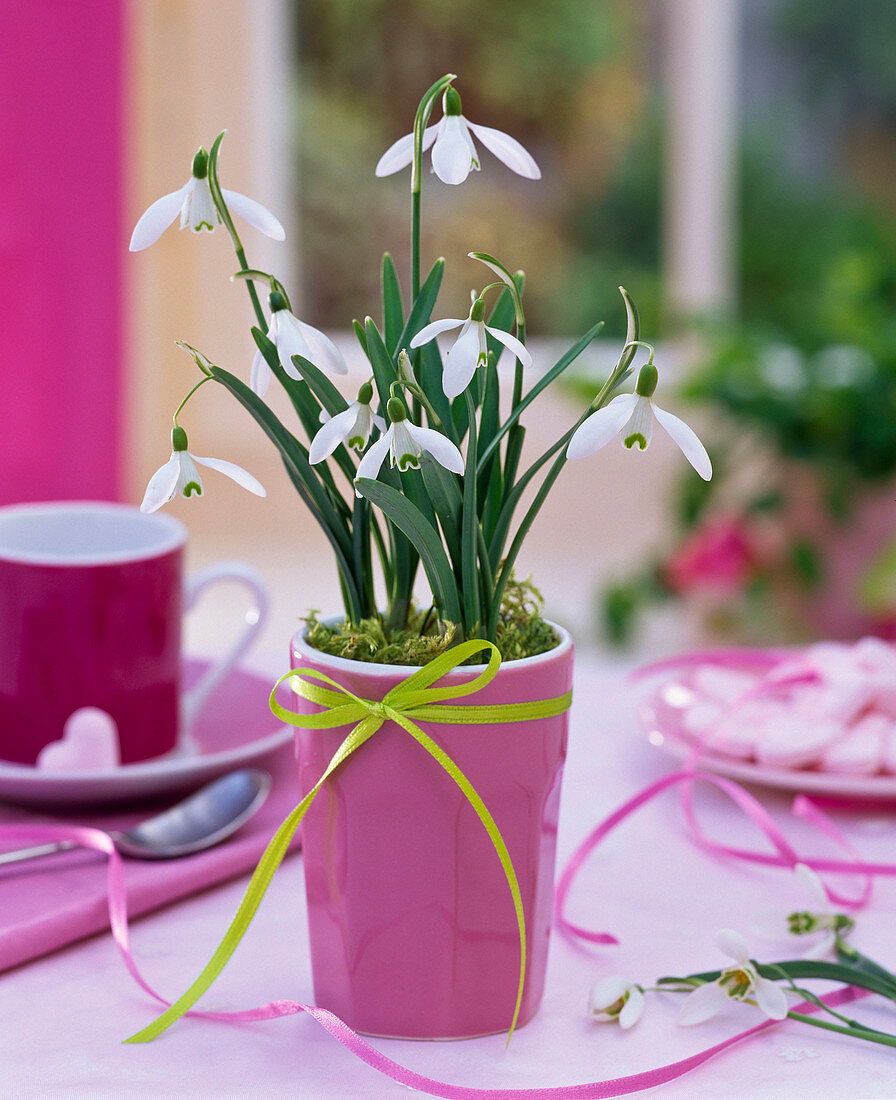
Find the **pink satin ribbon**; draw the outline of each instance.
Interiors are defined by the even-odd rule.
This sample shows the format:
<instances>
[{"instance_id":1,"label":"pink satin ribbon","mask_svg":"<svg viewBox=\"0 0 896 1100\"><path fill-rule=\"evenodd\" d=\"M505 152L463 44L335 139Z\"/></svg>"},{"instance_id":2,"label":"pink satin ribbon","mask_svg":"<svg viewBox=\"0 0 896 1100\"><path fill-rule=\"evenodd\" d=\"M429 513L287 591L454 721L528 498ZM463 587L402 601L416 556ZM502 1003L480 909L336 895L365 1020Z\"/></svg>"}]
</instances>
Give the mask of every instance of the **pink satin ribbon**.
<instances>
[{"instance_id":1,"label":"pink satin ribbon","mask_svg":"<svg viewBox=\"0 0 896 1100\"><path fill-rule=\"evenodd\" d=\"M825 889L832 904L860 909L870 898L872 877L876 875L896 875L896 863L869 863L859 857L826 815L805 796L797 796L793 813L814 825L851 853L853 858L845 860L801 855L795 850L771 816L754 796L731 780L691 768L665 776L644 788L607 817L582 841L571 857L559 879L555 896L555 927L566 934L595 943L618 943L610 933L591 931L569 921L565 914L567 898L574 880L587 858L604 838L634 812L670 787L682 785L682 806L695 842L705 850L732 858L773 866L792 868L798 863L806 864L817 872L825 871L866 877L865 885L859 897L845 897L824 881ZM769 840L775 851L766 852L737 848L711 840L697 821L692 802L692 787L698 780L709 783L727 794Z\"/></svg>"},{"instance_id":2,"label":"pink satin ribbon","mask_svg":"<svg viewBox=\"0 0 896 1100\"><path fill-rule=\"evenodd\" d=\"M798 861L816 869L867 876L866 888L859 897L840 901L853 907L866 903L873 874L896 874L896 864L871 864L856 858L841 860L801 857L790 844L769 814L754 797L731 780L690 769L666 776L649 785L614 811L584 839L565 867L557 886L555 916L560 931L596 943L618 943L612 935L582 928L565 919L564 910L568 894L580 867L603 838L643 805L672 786L679 785L687 792L686 815L696 842L708 850L736 858L791 868ZM305 1012L353 1054L378 1072L408 1087L454 1100L520 1097L541 1100L592 1100L625 1095L668 1082L689 1072L730 1047L779 1023L770 1019L685 1059L645 1072L599 1082L522 1090L472 1088L436 1081L400 1065L375 1048L334 1014L320 1007L282 1000L241 1012L207 1012L192 1010L189 1015L218 1021L251 1022ZM0 841L14 845L66 840L107 855L110 928L129 973L145 992L163 1005L170 1004L142 978L130 948L123 863L109 836L97 829L48 825L14 825L0 827ZM722 845L707 837L694 816L689 794L696 781L707 781L725 792L765 834L776 851L772 853L753 852ZM831 821L806 799L800 798L795 811L843 847L850 848ZM848 986L820 998L831 1007L846 1004L868 994ZM802 1013L818 1012L817 1006L805 1002L793 1009Z\"/></svg>"}]
</instances>

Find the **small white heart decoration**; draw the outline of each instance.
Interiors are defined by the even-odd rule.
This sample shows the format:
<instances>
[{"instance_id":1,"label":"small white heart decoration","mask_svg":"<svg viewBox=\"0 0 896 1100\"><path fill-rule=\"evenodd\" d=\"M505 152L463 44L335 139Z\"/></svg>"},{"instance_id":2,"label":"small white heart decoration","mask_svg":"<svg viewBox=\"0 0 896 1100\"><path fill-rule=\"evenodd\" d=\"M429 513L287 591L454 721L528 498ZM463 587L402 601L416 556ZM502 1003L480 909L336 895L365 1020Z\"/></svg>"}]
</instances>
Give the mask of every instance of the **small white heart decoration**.
<instances>
[{"instance_id":1,"label":"small white heart decoration","mask_svg":"<svg viewBox=\"0 0 896 1100\"><path fill-rule=\"evenodd\" d=\"M108 713L96 707L84 707L72 713L65 723L62 739L46 745L37 758L36 767L41 770L59 772L96 771L113 769L120 765L120 752L117 724Z\"/></svg>"}]
</instances>

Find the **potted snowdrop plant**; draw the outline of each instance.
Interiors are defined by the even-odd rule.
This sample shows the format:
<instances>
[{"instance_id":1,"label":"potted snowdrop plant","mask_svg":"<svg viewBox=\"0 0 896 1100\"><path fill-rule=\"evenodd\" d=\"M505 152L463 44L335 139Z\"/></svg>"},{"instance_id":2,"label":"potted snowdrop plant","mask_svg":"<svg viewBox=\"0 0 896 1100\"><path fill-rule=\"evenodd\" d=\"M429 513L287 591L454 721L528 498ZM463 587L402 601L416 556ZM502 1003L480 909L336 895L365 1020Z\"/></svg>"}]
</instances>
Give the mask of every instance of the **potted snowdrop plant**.
<instances>
[{"instance_id":1,"label":"potted snowdrop plant","mask_svg":"<svg viewBox=\"0 0 896 1100\"><path fill-rule=\"evenodd\" d=\"M254 315L255 356L246 380L183 344L201 374L188 399L212 382L229 391L277 448L298 494L333 547L345 612L331 621L313 618L292 643L290 681L298 710L287 710L272 697L274 711L298 727L298 768L303 800L276 836L257 873L266 882L301 820L316 1000L361 1031L382 1035L448 1039L511 1029L532 1017L541 998L548 947L558 806L572 686L573 643L566 631L542 618L537 592L513 573L523 541L568 458L584 458L618 434L628 447L646 448L655 416L705 478L711 473L706 453L690 428L652 404L657 375L650 346L641 343L637 310L623 289L628 334L615 366L594 400L544 454L524 459L522 415L600 333L600 321L532 382L524 307L524 277L487 253L471 251L482 277L466 317L444 318L437 305L444 260L421 273L421 201L424 153L430 150L433 174L448 185L460 185L480 164L477 140L514 172L534 180L541 174L530 154L509 135L465 120L451 73L432 84L418 105L413 130L385 152L375 171L383 177L411 168L411 286L405 295L389 254L382 260L382 316L353 323L370 372L359 388L345 395L333 381L348 369L333 341L294 313L286 289L274 275L249 266L233 213L277 239L283 234L275 218L220 186L217 159L223 135L194 158L191 183L150 207L135 229L133 248L146 247L177 218L196 232L222 226L230 234ZM152 511L178 492L199 496L203 491L188 449L180 404L174 418L172 457L150 481L142 507ZM139 1038L149 1038L191 1006L215 975L205 972L179 1002ZM217 958L228 957L259 899L252 887ZM296 424L283 423L264 400L274 381L288 393ZM219 460L198 459L254 492L264 492L252 476ZM631 394L619 394L642 347L650 353ZM502 403L501 355L510 362L508 394ZM440 101L444 117L428 124ZM415 583L428 595L415 604Z\"/></svg>"},{"instance_id":2,"label":"potted snowdrop plant","mask_svg":"<svg viewBox=\"0 0 896 1100\"><path fill-rule=\"evenodd\" d=\"M681 1026L698 1025L733 1008L738 1013L748 1005L767 1021L796 1020L806 1025L877 1044L896 1047L896 1035L875 1029L837 1010L871 993L896 1001L896 980L892 972L847 942L857 922L852 916L830 909L831 894L817 873L805 864L797 863L793 868L813 907L794 910L781 921L779 930L810 941L810 946L800 954L778 962L759 963L752 957L743 935L728 927L716 933L715 947L731 961L723 968L685 975L659 977L653 985L641 985L617 974L605 976L592 987L587 1013L594 1022L617 1023L625 1031L639 1022L646 1005L645 993L685 994L676 1019ZM823 995L805 986L804 981L836 982L841 987ZM712 1049L697 1056L700 1060L712 1053Z\"/></svg>"}]
</instances>

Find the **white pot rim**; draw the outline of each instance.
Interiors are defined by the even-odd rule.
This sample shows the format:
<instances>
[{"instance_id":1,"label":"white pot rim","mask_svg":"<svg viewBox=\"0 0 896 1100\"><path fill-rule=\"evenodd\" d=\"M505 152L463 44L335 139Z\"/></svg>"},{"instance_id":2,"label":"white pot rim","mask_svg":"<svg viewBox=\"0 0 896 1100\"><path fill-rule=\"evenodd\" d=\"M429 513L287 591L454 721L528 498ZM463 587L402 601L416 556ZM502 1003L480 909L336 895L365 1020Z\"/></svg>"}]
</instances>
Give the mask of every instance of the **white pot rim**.
<instances>
[{"instance_id":1,"label":"white pot rim","mask_svg":"<svg viewBox=\"0 0 896 1100\"><path fill-rule=\"evenodd\" d=\"M292 644L301 652L325 659L334 671L351 671L375 677L393 677L397 674L408 676L425 666L375 663L336 656L319 650L307 643L305 636L307 627L293 635ZM547 623L555 630L560 639L558 645L549 650L524 658L502 661L502 669L511 667L515 670L533 668L548 661L564 657L573 647L573 638L565 628L546 618ZM465 664L456 668L451 672L479 672L487 667L487 663L477 664ZM338 616L322 620L326 625L342 621Z\"/></svg>"}]
</instances>

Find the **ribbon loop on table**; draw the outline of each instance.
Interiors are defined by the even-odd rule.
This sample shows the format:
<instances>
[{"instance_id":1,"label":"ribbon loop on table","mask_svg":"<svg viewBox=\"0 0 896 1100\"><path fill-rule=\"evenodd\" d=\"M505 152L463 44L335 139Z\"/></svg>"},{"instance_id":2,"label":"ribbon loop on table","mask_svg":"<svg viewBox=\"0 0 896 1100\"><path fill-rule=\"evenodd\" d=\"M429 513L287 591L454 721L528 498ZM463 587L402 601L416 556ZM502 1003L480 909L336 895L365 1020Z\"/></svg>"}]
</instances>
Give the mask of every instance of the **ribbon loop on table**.
<instances>
[{"instance_id":1,"label":"ribbon loop on table","mask_svg":"<svg viewBox=\"0 0 896 1100\"><path fill-rule=\"evenodd\" d=\"M506 704L447 706L445 702L478 692L493 680L501 664L500 652L492 643L480 639L464 642L433 659L394 687L380 700L363 699L319 670L304 667L293 669L279 678L270 695L271 712L288 723L309 730L333 729L356 723L329 762L321 777L278 829L259 862L234 919L213 956L191 987L151 1024L125 1041L130 1042L150 1041L188 1011L216 979L241 940L306 811L330 775L389 719L408 732L450 776L479 818L495 850L510 889L516 915L520 944L520 968L517 995L508 1037L513 1033L521 1009L527 957L525 919L518 879L503 836L477 791L451 757L415 723L422 721L450 724L509 723L556 716L570 708L572 691L548 700ZM488 665L470 680L456 685L430 686L471 657L488 650ZM275 699L278 687L288 681L296 694L323 709L311 714L289 711Z\"/></svg>"}]
</instances>

